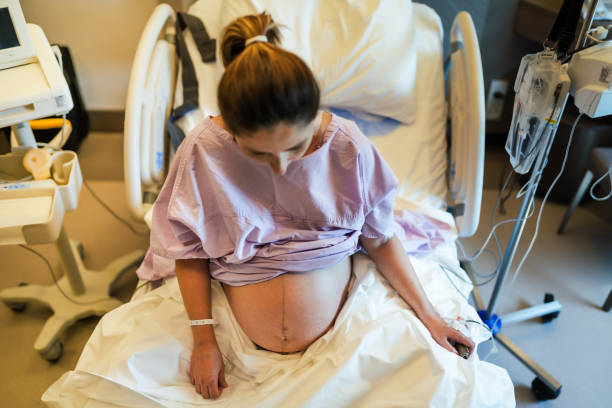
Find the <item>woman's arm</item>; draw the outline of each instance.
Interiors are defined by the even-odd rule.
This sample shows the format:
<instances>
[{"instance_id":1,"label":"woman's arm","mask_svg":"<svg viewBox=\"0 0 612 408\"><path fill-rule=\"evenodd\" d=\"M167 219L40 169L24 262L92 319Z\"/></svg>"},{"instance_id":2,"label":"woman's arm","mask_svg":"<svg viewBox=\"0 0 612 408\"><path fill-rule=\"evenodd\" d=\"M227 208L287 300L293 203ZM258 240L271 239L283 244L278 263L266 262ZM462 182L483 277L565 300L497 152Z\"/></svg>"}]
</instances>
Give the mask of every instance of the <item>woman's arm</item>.
<instances>
[{"instance_id":1,"label":"woman's arm","mask_svg":"<svg viewBox=\"0 0 612 408\"><path fill-rule=\"evenodd\" d=\"M190 373L191 382L195 385L197 391L205 398L217 398L227 385L224 376L224 368L222 356L217 345L212 324L211 325L191 326L194 342L194 346L191 358ZM176 259L175 264L177 278L185 307L190 320L208 319L212 318L211 301L211 289L208 260L202 259L188 259L182 260Z\"/></svg>"},{"instance_id":2,"label":"woman's arm","mask_svg":"<svg viewBox=\"0 0 612 408\"><path fill-rule=\"evenodd\" d=\"M458 331L450 327L446 323L439 315L428 299L413 269L409 259L399 239L395 236L387 240L366 238L361 235L360 242L380 271L398 293L415 312L417 316L427 327L435 341L451 352L458 354L454 347L449 342L454 341L469 347L471 353L474 348L474 343Z\"/></svg>"}]
</instances>

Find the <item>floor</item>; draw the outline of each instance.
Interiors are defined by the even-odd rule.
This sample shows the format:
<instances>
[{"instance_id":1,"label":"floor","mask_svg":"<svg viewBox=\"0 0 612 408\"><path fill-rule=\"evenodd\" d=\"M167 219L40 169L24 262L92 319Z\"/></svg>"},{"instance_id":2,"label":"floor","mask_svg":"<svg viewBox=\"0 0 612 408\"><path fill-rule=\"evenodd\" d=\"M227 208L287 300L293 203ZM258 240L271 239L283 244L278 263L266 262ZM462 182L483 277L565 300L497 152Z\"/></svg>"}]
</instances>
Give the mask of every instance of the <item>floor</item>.
<instances>
[{"instance_id":1,"label":"floor","mask_svg":"<svg viewBox=\"0 0 612 408\"><path fill-rule=\"evenodd\" d=\"M562 384L561 394L555 401L539 402L533 397L530 387L535 376L497 342L498 352L490 355L488 361L504 367L508 370L515 385L517 405L521 407L610 407L610 386L612 378L612 354L610 350L612 331L612 312L606 313L600 309L612 287L612 225L583 208L577 208L563 236L555 234L565 210L565 206L547 202L542 217L538 239L513 285L511 285L514 271L509 272L494 311L503 318L504 314L543 303L544 294L550 292L563 306L558 318L547 324L535 319L502 327L502 332ZM497 190L485 190L480 228L475 236L463 241L469 256L479 249L490 230L489 218L497 197ZM536 221L532 219L524 232L513 265L518 265L531 239ZM474 264L478 272L484 275L495 269L495 263L489 254L484 254ZM479 288L488 307L494 282ZM516 200L507 204L507 218L517 215L520 202ZM513 226L509 225L499 227L501 240L507 242ZM491 347L483 347L485 356Z\"/></svg>"},{"instance_id":2,"label":"floor","mask_svg":"<svg viewBox=\"0 0 612 408\"><path fill-rule=\"evenodd\" d=\"M604 313L600 308L612 286L612 224L599 218L584 206L577 209L564 235L556 236L556 230L565 208L562 204L548 203L542 217L539 236L532 252L512 287L507 279L496 310L498 314L541 303L545 292L552 292L564 307L558 319L546 324L533 320L504 327L502 331L563 384L561 396L554 401L538 402L534 398L529 387L534 376L499 345L496 352L489 347L481 347L481 357L488 353L488 361L506 367L516 386L516 399L519 407L609 407L612 355L609 349L612 336L612 312ZM23 313L17 314L4 307L0 307L0 347L3 363L0 372L0 397L4 406L19 407L41 407L40 396L49 385L76 364L80 352L98 319L91 317L78 322L64 336L64 355L57 363L50 363L40 358L33 349L33 343L45 320L52 312L32 303ZM147 238L132 233L97 203L84 187L80 196L79 209L65 216L65 226L71 238L81 240L84 246L86 265L92 269L102 268L107 262L137 248L146 249ZM79 152L83 174L94 191L119 215L128 218L122 183L122 135L113 133L91 133ZM0 257L4 273L0 275L0 287L5 288L24 282L52 284L52 279L44 262L18 246L0 246ZM505 157L500 150L487 151L485 187L480 227L476 235L462 242L470 255L482 244L490 229L489 220L497 194L496 188ZM112 292L125 302L136 284L134 274L127 273L115 286ZM59 260L52 245L36 245L36 249L49 258L54 270L61 271ZM491 255L487 253L473 263L480 275L490 272L494 266ZM534 219L530 221L517 254L517 259L522 255L533 232ZM511 199L507 204L507 218L516 215L520 201ZM498 231L501 240L505 242L511 233L511 226L501 226ZM490 298L492 283L479 287L486 302ZM495 222L502 219L498 214Z\"/></svg>"}]
</instances>

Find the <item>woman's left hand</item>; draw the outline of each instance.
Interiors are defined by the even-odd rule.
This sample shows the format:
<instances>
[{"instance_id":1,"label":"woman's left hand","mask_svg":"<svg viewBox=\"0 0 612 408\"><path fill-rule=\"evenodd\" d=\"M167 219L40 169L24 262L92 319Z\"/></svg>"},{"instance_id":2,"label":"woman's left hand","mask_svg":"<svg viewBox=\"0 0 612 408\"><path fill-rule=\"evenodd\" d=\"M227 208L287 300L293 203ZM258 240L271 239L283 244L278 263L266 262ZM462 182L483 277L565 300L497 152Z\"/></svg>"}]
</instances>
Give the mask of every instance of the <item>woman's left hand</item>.
<instances>
[{"instance_id":1,"label":"woman's left hand","mask_svg":"<svg viewBox=\"0 0 612 408\"><path fill-rule=\"evenodd\" d=\"M449 351L460 355L450 342L459 343L469 348L469 354L473 352L475 345L471 340L458 331L448 326L446 322L437 314L433 306L429 301L401 241L395 236L389 239L377 238L367 238L362 235L359 241L382 274L390 284L414 311L427 328L436 342Z\"/></svg>"},{"instance_id":2,"label":"woman's left hand","mask_svg":"<svg viewBox=\"0 0 612 408\"><path fill-rule=\"evenodd\" d=\"M436 342L446 349L458 355L460 354L451 343L459 343L464 345L469 348L469 354L471 355L475 347L474 342L457 330L451 327L439 316L426 319L421 319Z\"/></svg>"}]
</instances>

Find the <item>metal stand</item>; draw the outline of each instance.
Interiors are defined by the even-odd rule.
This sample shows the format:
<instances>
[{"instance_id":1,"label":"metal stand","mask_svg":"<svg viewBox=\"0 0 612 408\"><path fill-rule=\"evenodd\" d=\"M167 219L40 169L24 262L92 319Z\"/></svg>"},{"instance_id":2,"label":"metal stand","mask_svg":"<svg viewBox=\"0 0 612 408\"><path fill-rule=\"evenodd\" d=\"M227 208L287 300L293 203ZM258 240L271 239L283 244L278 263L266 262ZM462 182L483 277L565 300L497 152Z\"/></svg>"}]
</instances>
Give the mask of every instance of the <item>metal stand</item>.
<instances>
[{"instance_id":1,"label":"metal stand","mask_svg":"<svg viewBox=\"0 0 612 408\"><path fill-rule=\"evenodd\" d=\"M55 243L64 267L64 276L58 280L57 285L70 299L66 298L55 285L46 286L36 285L21 285L17 287L0 290L0 299L9 307L15 311L20 312L25 308L27 302L36 302L41 303L52 309L54 313L47 321L35 342L34 347L42 357L50 361L56 361L62 356L63 348L60 338L64 331L78 320L92 315L101 316L107 312L121 305L120 301L110 296L111 287L126 269L138 264L142 260L144 253L140 250L135 250L113 261L102 270L98 271L90 270L85 267L82 260L82 245L70 240L63 226Z\"/></svg>"},{"instance_id":2,"label":"metal stand","mask_svg":"<svg viewBox=\"0 0 612 408\"><path fill-rule=\"evenodd\" d=\"M532 383L532 389L538 399L554 399L560 394L561 384L505 336L500 333L502 322L509 323L518 322L541 316L550 321L557 316L561 308L561 304L553 300L552 295L547 294L545 298L545 304L518 311L505 316L499 317L494 313L498 298L502 289L507 271L510 267L526 222L526 216L531 206L554 139L556 130L544 136L548 140L543 140L544 146L539 152L533 167L529 181L529 187L524 196L518 216L500 268L488 308L484 311L484 305L477 290L473 290L473 295L480 314L485 324L489 326L496 340L500 342L507 350L535 374L536 378ZM592 0L587 17L583 20L574 50L581 48L586 42L586 35L590 27L598 4L598 0ZM463 263L473 282L474 280L471 265ZM612 292L604 308L610 307ZM563 111L567 98L567 96L561 108L561 112ZM563 21L557 20L555 24L564 24ZM563 8L569 3L564 2ZM560 120L562 113L557 119Z\"/></svg>"},{"instance_id":3,"label":"metal stand","mask_svg":"<svg viewBox=\"0 0 612 408\"><path fill-rule=\"evenodd\" d=\"M476 287L473 292L475 303L484 322L490 327L496 340L508 350L515 357L534 373L537 377L532 386L537 396L542 399L554 399L560 394L561 384L526 354L514 343L500 332L502 328L502 322L506 324L518 322L542 316L557 315L561 308L561 303L554 301L537 306L511 313L505 316L499 316L494 313L497 302L503 286L506 275L513 259L526 222L526 216L534 200L535 195L555 134L550 134L547 140L543 140L544 148L540 150L533 167L529 182L530 187L526 192L509 242L500 268L492 295L487 310L484 309L484 304ZM462 263L473 282L474 276L470 263Z\"/></svg>"}]
</instances>

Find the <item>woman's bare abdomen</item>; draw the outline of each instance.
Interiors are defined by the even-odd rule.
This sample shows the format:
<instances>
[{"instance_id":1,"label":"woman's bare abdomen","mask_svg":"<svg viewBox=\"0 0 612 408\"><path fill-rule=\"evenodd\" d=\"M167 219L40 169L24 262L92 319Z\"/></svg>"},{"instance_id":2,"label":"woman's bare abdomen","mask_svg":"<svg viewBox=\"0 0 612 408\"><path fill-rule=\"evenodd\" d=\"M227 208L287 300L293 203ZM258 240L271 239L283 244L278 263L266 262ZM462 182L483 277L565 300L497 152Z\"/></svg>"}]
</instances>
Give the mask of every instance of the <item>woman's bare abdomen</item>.
<instances>
[{"instance_id":1,"label":"woman's bare abdomen","mask_svg":"<svg viewBox=\"0 0 612 408\"><path fill-rule=\"evenodd\" d=\"M351 271L351 261L349 257L336 265L303 273L287 273L265 282L243 286L234 286L224 285L224 289L233 312L242 329L253 342L266 349L278 352L292 352L304 350L331 327L346 297Z\"/></svg>"}]
</instances>

